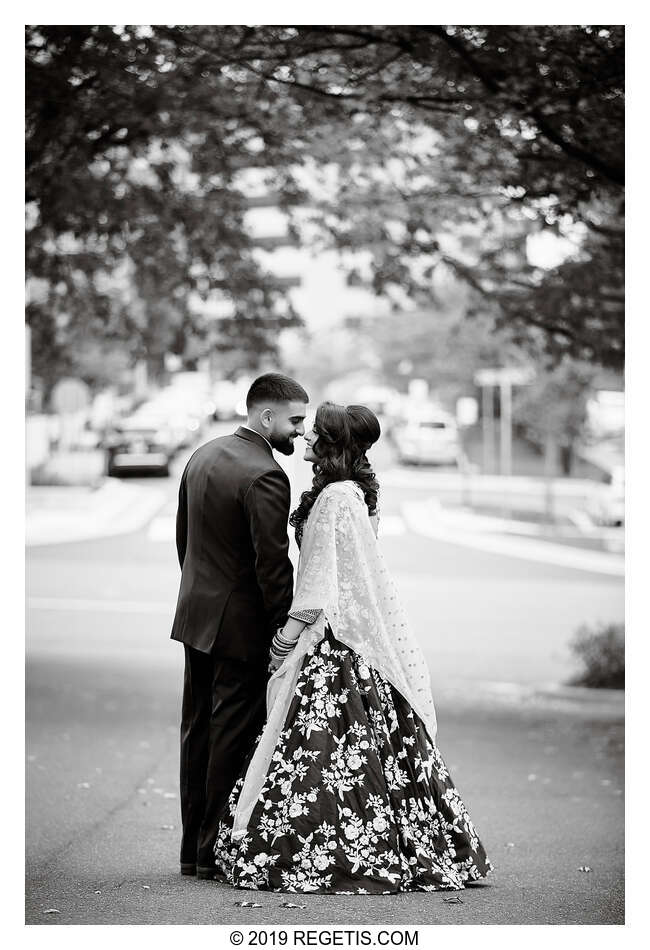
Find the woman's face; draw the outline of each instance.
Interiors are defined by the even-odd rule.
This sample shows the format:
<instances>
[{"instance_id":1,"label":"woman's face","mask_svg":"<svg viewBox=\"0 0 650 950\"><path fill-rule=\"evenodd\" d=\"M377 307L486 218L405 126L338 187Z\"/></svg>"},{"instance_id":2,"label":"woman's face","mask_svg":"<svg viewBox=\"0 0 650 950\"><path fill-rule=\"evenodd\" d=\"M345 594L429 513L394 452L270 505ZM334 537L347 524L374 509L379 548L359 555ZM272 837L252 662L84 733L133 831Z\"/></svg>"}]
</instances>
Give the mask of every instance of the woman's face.
<instances>
[{"instance_id":1,"label":"woman's face","mask_svg":"<svg viewBox=\"0 0 650 950\"><path fill-rule=\"evenodd\" d=\"M304 456L304 460L313 463L318 461L318 458L313 449L318 439L318 436L312 425L304 437L306 444Z\"/></svg>"}]
</instances>

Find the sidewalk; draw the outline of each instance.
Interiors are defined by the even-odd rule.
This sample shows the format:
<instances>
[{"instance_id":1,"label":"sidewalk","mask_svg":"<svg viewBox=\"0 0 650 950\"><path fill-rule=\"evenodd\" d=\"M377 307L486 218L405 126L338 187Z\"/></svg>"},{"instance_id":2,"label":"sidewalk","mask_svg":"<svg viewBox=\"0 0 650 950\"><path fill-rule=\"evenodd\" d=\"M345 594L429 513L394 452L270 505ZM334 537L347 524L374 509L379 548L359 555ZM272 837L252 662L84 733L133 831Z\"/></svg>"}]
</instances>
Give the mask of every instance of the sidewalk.
<instances>
[{"instance_id":1,"label":"sidewalk","mask_svg":"<svg viewBox=\"0 0 650 950\"><path fill-rule=\"evenodd\" d=\"M26 490L26 546L53 544L130 533L138 530L149 521L166 502L166 494L162 489L144 488L106 478L96 487L40 486L28 486Z\"/></svg>"}]
</instances>

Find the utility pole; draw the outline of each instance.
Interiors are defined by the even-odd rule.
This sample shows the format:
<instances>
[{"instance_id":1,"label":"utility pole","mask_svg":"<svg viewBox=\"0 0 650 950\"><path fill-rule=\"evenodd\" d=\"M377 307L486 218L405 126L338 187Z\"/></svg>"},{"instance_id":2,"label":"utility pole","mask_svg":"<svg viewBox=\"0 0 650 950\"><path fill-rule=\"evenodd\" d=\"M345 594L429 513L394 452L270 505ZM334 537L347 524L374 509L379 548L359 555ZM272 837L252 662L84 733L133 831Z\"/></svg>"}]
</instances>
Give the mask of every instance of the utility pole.
<instances>
[{"instance_id":1,"label":"utility pole","mask_svg":"<svg viewBox=\"0 0 650 950\"><path fill-rule=\"evenodd\" d=\"M500 475L510 476L512 472L512 388L510 378L502 377L499 383L500 391Z\"/></svg>"}]
</instances>

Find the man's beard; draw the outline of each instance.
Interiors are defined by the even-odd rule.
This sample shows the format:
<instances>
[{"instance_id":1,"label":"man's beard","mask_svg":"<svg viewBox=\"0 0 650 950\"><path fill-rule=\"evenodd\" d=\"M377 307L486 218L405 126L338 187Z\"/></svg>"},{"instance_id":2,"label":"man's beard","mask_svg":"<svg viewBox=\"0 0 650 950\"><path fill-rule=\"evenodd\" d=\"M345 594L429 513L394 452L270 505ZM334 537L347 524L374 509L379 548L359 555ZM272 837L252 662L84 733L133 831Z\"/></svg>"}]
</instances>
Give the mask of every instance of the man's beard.
<instances>
[{"instance_id":1,"label":"man's beard","mask_svg":"<svg viewBox=\"0 0 650 950\"><path fill-rule=\"evenodd\" d=\"M282 454L288 456L293 454L295 450L294 441L288 437L282 439L275 437L270 440L273 447L275 449Z\"/></svg>"}]
</instances>

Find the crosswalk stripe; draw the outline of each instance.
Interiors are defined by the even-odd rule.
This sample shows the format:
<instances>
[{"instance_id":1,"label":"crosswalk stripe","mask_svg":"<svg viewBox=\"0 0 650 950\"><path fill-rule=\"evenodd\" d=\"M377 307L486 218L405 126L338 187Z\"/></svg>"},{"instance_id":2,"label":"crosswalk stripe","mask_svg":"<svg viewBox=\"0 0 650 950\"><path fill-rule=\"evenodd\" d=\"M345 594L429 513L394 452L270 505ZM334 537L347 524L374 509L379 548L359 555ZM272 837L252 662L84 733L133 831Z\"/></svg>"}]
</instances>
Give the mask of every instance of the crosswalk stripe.
<instances>
[{"instance_id":1,"label":"crosswalk stripe","mask_svg":"<svg viewBox=\"0 0 650 950\"><path fill-rule=\"evenodd\" d=\"M153 519L148 527L147 534L148 540L155 542L167 542L175 539L176 521L175 516L159 516Z\"/></svg>"}]
</instances>

